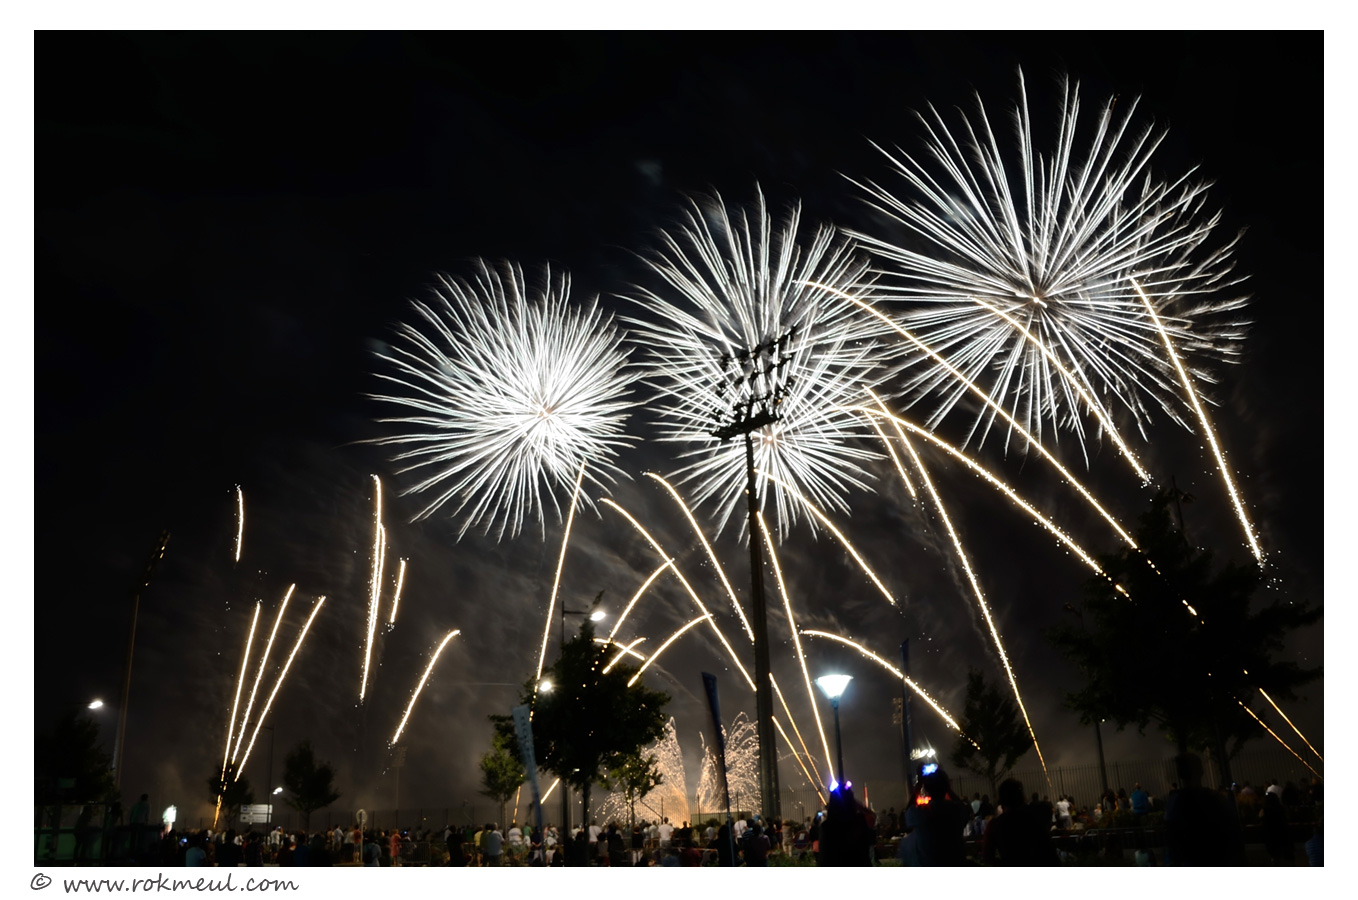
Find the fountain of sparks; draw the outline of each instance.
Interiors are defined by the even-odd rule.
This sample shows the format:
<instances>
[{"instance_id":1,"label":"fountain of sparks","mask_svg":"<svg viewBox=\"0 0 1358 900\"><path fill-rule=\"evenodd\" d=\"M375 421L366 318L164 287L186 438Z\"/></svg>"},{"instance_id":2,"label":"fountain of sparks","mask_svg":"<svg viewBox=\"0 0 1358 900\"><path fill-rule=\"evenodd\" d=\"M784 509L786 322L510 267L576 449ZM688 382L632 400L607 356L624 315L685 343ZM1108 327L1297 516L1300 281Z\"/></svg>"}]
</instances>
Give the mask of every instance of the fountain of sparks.
<instances>
[{"instance_id":1,"label":"fountain of sparks","mask_svg":"<svg viewBox=\"0 0 1358 900\"><path fill-rule=\"evenodd\" d=\"M690 799L687 793L687 784L682 752L678 740L675 721L672 716L667 723L663 737L641 751L642 756L654 756L663 782L635 804L636 820L659 821L663 815L673 823L691 820ZM629 819L629 811L625 794L621 791L613 791L599 807L598 815L601 822L615 821L625 824Z\"/></svg>"},{"instance_id":2,"label":"fountain of sparks","mask_svg":"<svg viewBox=\"0 0 1358 900\"><path fill-rule=\"evenodd\" d=\"M732 812L757 810L761 808L760 784L758 755L759 750L756 724L742 711L735 716L730 727L725 729L727 774ZM702 742L704 760L701 771L697 791L698 813L723 810L725 806L715 754L707 745L704 735Z\"/></svg>"}]
</instances>

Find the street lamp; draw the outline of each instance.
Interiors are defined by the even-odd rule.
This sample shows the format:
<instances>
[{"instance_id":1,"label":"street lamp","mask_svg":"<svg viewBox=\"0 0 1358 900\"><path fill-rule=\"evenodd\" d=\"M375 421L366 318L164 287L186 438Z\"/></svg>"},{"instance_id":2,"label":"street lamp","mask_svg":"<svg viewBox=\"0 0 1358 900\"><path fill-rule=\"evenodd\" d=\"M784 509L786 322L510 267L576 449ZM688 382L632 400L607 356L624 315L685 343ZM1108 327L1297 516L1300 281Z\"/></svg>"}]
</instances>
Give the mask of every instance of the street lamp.
<instances>
[{"instance_id":1,"label":"street lamp","mask_svg":"<svg viewBox=\"0 0 1358 900\"><path fill-rule=\"evenodd\" d=\"M94 710L100 709L104 706L104 702L100 699L96 699L87 704L87 709Z\"/></svg>"},{"instance_id":2,"label":"street lamp","mask_svg":"<svg viewBox=\"0 0 1358 900\"><path fill-rule=\"evenodd\" d=\"M848 684L852 680L852 676L839 674L823 675L816 679L816 684L831 701L834 713L838 768L837 775L837 781L841 786L844 782L844 771L842 753L842 741L839 716L839 706L840 698Z\"/></svg>"}]
</instances>

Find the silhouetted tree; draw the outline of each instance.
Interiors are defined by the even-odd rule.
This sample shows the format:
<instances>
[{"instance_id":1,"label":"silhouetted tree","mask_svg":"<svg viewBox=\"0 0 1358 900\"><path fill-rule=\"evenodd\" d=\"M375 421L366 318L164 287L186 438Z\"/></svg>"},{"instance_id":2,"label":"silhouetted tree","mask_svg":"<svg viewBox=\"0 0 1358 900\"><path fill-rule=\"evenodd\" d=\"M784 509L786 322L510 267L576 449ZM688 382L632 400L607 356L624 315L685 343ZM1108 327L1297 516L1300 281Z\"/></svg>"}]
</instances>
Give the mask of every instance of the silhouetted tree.
<instances>
[{"instance_id":1,"label":"silhouetted tree","mask_svg":"<svg viewBox=\"0 0 1358 900\"><path fill-rule=\"evenodd\" d=\"M83 712L74 711L61 719L51 730L35 734L35 803L39 805L111 802L117 798L111 766L111 756L100 746L99 725Z\"/></svg>"},{"instance_id":2,"label":"silhouetted tree","mask_svg":"<svg viewBox=\"0 0 1358 900\"><path fill-rule=\"evenodd\" d=\"M654 755L642 756L640 752L627 755L622 762L607 773L602 783L610 790L622 790L629 809L629 832L635 828L635 804L646 796L655 788L665 782Z\"/></svg>"},{"instance_id":3,"label":"silhouetted tree","mask_svg":"<svg viewBox=\"0 0 1358 900\"><path fill-rule=\"evenodd\" d=\"M1253 597L1265 576L1253 561L1214 568L1212 552L1192 547L1175 528L1170 512L1173 495L1161 490L1134 534L1139 549L1127 548L1098 560L1108 577L1094 576L1086 584L1079 626L1067 622L1051 632L1052 642L1084 672L1085 686L1067 696L1067 705L1079 712L1085 725L1107 716L1121 729L1133 724L1142 732L1153 721L1176 745L1181 755L1192 749L1206 749L1220 762L1223 778L1229 782L1229 760L1245 741L1267 734L1243 711L1261 689L1276 700L1295 699L1295 689L1321 675L1321 668L1302 669L1296 663L1274 660L1290 631L1319 621L1321 608L1278 600L1256 608Z\"/></svg>"},{"instance_id":4,"label":"silhouetted tree","mask_svg":"<svg viewBox=\"0 0 1358 900\"><path fill-rule=\"evenodd\" d=\"M253 802L253 794L247 778L243 776L237 779L237 764L233 762L227 765L223 776L221 768L214 767L213 773L206 781L212 801L215 805L220 797L221 817L227 826L233 825L238 817L242 806Z\"/></svg>"},{"instance_id":5,"label":"silhouetted tree","mask_svg":"<svg viewBox=\"0 0 1358 900\"><path fill-rule=\"evenodd\" d=\"M481 756L482 788L479 792L499 804L499 825L506 828L506 805L526 779L526 772L511 742L503 735L497 732L492 735L492 750Z\"/></svg>"},{"instance_id":6,"label":"silhouetted tree","mask_svg":"<svg viewBox=\"0 0 1358 900\"><path fill-rule=\"evenodd\" d=\"M309 830L309 817L312 812L330 805L342 795L333 786L334 775L332 766L327 762L318 763L310 740L304 740L285 756L283 782L289 793L285 798L287 805L303 814L303 829Z\"/></svg>"},{"instance_id":7,"label":"silhouetted tree","mask_svg":"<svg viewBox=\"0 0 1358 900\"><path fill-rule=\"evenodd\" d=\"M970 669L968 675L966 697L961 730L950 756L953 764L965 768L989 782L992 796L998 796L998 785L1033 744L1031 735L1022 721L1019 709L1009 693L986 681L980 670Z\"/></svg>"},{"instance_id":8,"label":"silhouetted tree","mask_svg":"<svg viewBox=\"0 0 1358 900\"><path fill-rule=\"evenodd\" d=\"M627 757L663 736L665 723L663 711L670 698L664 693L647 689L642 681L628 686L637 669L620 662L604 673L616 651L607 645L595 643L592 623L586 620L579 634L566 644L561 657L543 676L553 684L550 691L538 692L537 683L529 679L521 689L520 703L533 705L532 730L537 763L583 794L585 816L589 815L590 785L603 780L606 773L623 765ZM507 739L515 756L519 752L511 716L490 716L498 732Z\"/></svg>"}]
</instances>

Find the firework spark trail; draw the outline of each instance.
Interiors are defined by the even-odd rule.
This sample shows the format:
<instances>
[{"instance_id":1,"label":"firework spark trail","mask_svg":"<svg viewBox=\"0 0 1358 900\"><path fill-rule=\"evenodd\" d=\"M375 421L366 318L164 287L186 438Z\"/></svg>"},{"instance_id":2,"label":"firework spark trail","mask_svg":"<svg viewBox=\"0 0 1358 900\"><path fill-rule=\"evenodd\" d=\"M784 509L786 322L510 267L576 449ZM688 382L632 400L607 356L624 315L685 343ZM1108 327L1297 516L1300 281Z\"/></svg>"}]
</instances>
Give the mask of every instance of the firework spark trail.
<instances>
[{"instance_id":1,"label":"firework spark trail","mask_svg":"<svg viewBox=\"0 0 1358 900\"><path fill-rule=\"evenodd\" d=\"M560 780L558 777L542 796L540 799L540 804L545 803L548 798L555 789L560 784Z\"/></svg>"},{"instance_id":2,"label":"firework spark trail","mask_svg":"<svg viewBox=\"0 0 1358 900\"><path fill-rule=\"evenodd\" d=\"M1166 135L1149 127L1133 130L1135 98L1115 116L1116 97L1103 107L1087 149L1075 147L1080 130L1078 85L1063 84L1055 154L1037 152L1022 72L1018 105L1012 108L1017 154L1002 153L979 94L975 119L963 113L961 138L954 137L939 112L917 116L928 132L923 163L898 149L897 156L877 146L914 195L903 199L876 184L853 182L868 195L868 203L906 229L919 251L854 232L861 245L889 261L897 299L909 303L908 321L928 342L958 347L957 361L973 372L995 370L995 396L1026 416L1030 430L1040 432L1046 418L1058 429L1068 424L1083 447L1085 432L1071 383L1054 376L1049 359L965 298L980 295L1010 309L1047 338L1047 344L1124 405L1142 431L1151 417L1143 395L1180 422L1153 331L1128 284L1132 272L1144 272L1166 296L1165 309L1177 298L1199 297L1242 280L1231 275L1234 241L1199 254L1222 215L1203 216L1208 185L1185 176L1166 183L1151 174L1151 159ZM1196 352L1226 360L1237 355L1244 323L1214 318L1244 306L1243 298L1222 301L1199 299L1176 315L1176 336ZM904 385L921 400L932 396L945 377L927 368ZM934 428L962 396L959 390L944 399L926 424ZM972 429L991 427L995 417L981 410Z\"/></svg>"},{"instance_id":3,"label":"firework spark trail","mask_svg":"<svg viewBox=\"0 0 1358 900\"><path fill-rule=\"evenodd\" d=\"M1132 284L1154 323L1163 341L1168 355L1182 382L1183 387L1201 424L1217 462L1237 516L1245 532L1252 551L1258 563L1263 566L1264 555L1255 537L1254 530L1247 516L1209 420L1199 401L1198 396L1174 348L1170 337L1147 295L1137 280L1133 279Z\"/></svg>"},{"instance_id":4,"label":"firework spark trail","mask_svg":"<svg viewBox=\"0 0 1358 900\"><path fill-rule=\"evenodd\" d=\"M244 769L258 733L271 708L272 704L282 685L287 673L307 634L311 625L326 599L325 596L320 596L305 623L281 671L261 713L246 749L236 769L236 780Z\"/></svg>"},{"instance_id":5,"label":"firework spark trail","mask_svg":"<svg viewBox=\"0 0 1358 900\"><path fill-rule=\"evenodd\" d=\"M1065 367L1050 349L1024 325L1004 311L981 299L970 298L979 305L998 315L1016 329L1044 355L1077 392L1097 418L1104 430L1112 439L1144 484L1149 484L1152 479L1140 464L1103 408L1086 388L1081 379L1069 371Z\"/></svg>"},{"instance_id":6,"label":"firework spark trail","mask_svg":"<svg viewBox=\"0 0 1358 900\"><path fill-rule=\"evenodd\" d=\"M856 438L868 436L861 420L834 410L866 382L875 383L887 376L882 357L895 349L876 340L882 330L837 304L826 303L803 283L810 280L849 287L868 278L866 261L829 227L818 228L807 245L799 247L800 209L794 206L780 224L772 221L762 192L756 187L756 199L748 208L729 206L718 196L690 200L680 227L659 236L663 246L646 261L676 302L640 287L635 301L650 319L626 318L633 340L647 352L647 383L660 392L661 440L691 445L683 456L690 461L671 475L680 483L694 483L695 506L714 501L719 533L737 515L746 503L747 473L744 441L718 440L713 429L759 417L761 404L779 394L778 414L751 432L757 462L826 507L849 511L843 495L851 487L868 490L871 474L860 465L878 456L856 445ZM784 536L801 515L793 499L760 483L755 490L773 509L780 533Z\"/></svg>"},{"instance_id":7,"label":"firework spark trail","mask_svg":"<svg viewBox=\"0 0 1358 900\"><path fill-rule=\"evenodd\" d=\"M460 633L460 629L454 629L449 632L435 650L414 692L397 729L389 743L395 745L407 723L414 706L442 651L452 638Z\"/></svg>"},{"instance_id":8,"label":"firework spark trail","mask_svg":"<svg viewBox=\"0 0 1358 900\"><path fill-rule=\"evenodd\" d=\"M885 407L880 411L865 407L855 407L866 415L880 416L893 422L899 430L903 427L925 438L950 454L1003 493L1013 503L1031 516L1077 555L1087 566L1100 575L1106 575L1096 561L1060 528L1020 497L1009 486L954 447L918 425L885 411ZM904 443L905 435L897 431ZM873 395L880 405L880 399Z\"/></svg>"},{"instance_id":9,"label":"firework spark trail","mask_svg":"<svg viewBox=\"0 0 1358 900\"><path fill-rule=\"evenodd\" d=\"M1001 639L978 581L956 532L928 473L910 441L906 439L904 443L921 477L922 482L933 501L954 545L955 550L969 581L993 639L1019 708L1029 732L1050 787L1050 781L1043 756L1020 693L1017 682Z\"/></svg>"},{"instance_id":10,"label":"firework spark trail","mask_svg":"<svg viewBox=\"0 0 1358 900\"><path fill-rule=\"evenodd\" d=\"M370 594L370 603L367 632L359 699L361 703L365 696L378 613L378 604L380 593L380 570L383 551L383 528L381 520L381 482L377 475L372 475L376 486L375 499L375 535L373 553L373 571Z\"/></svg>"},{"instance_id":11,"label":"firework spark trail","mask_svg":"<svg viewBox=\"0 0 1358 900\"><path fill-rule=\"evenodd\" d=\"M406 568L407 562L404 558L400 560L400 566L395 594L393 599L391 612L388 625L394 625L402 589Z\"/></svg>"},{"instance_id":12,"label":"firework spark trail","mask_svg":"<svg viewBox=\"0 0 1358 900\"><path fill-rule=\"evenodd\" d=\"M559 494L570 487L569 473L589 463L589 484L600 487L625 475L612 461L636 440L622 433L633 402L628 395L641 373L628 365L623 334L600 309L597 298L586 303L571 301L569 276L544 267L541 287L530 288L518 264L493 265L481 259L471 280L442 276L432 302L411 304L427 334L409 325L398 326L399 343L377 357L394 368L395 374L377 376L397 389L392 394L371 396L401 408L402 415L379 420L403 426L403 432L373 442L403 448L392 458L406 464L400 473L419 472L419 480L404 493L427 493L432 499L414 518L425 519L447 504L461 521L459 538L472 526L498 527L498 538L517 536L528 518L538 519L545 540L548 507L560 517Z\"/></svg>"},{"instance_id":13,"label":"firework spark trail","mask_svg":"<svg viewBox=\"0 0 1358 900\"><path fill-rule=\"evenodd\" d=\"M611 639L595 638L595 642L612 646L618 647L619 651L607 665L602 670L603 674L607 674L624 656L629 655L644 661L646 657L633 649L638 644L645 641L646 637L639 637L629 644L624 645Z\"/></svg>"},{"instance_id":14,"label":"firework spark trail","mask_svg":"<svg viewBox=\"0 0 1358 900\"><path fill-rule=\"evenodd\" d=\"M643 594L660 574L673 566L674 560L670 559L662 564L652 573L635 593L633 597L618 618L609 634L607 639L612 640L627 617Z\"/></svg>"},{"instance_id":15,"label":"firework spark trail","mask_svg":"<svg viewBox=\"0 0 1358 900\"><path fill-rule=\"evenodd\" d=\"M795 735L807 758L811 763L811 770L818 770L819 766L815 760L813 755L807 746L794 717L780 688L774 676L770 673L770 683L774 693L785 712ZM790 752L802 767L803 771L807 770L796 750L796 746L779 725L779 730L782 734ZM808 779L817 790L819 795L818 778L813 778L808 771Z\"/></svg>"},{"instance_id":16,"label":"firework spark trail","mask_svg":"<svg viewBox=\"0 0 1358 900\"><path fill-rule=\"evenodd\" d=\"M629 688L636 683L642 674L661 654L668 647L683 634L696 625L706 620L711 621L710 613L706 613L692 620L673 633L638 669L628 683Z\"/></svg>"},{"instance_id":17,"label":"firework spark trail","mask_svg":"<svg viewBox=\"0 0 1358 900\"><path fill-rule=\"evenodd\" d=\"M243 539L244 509L243 502L243 493L241 488L238 484L237 488L238 510L238 531L236 540L235 555L235 563L240 561Z\"/></svg>"},{"instance_id":18,"label":"firework spark trail","mask_svg":"<svg viewBox=\"0 0 1358 900\"><path fill-rule=\"evenodd\" d=\"M1259 689L1260 693L1297 734L1322 763L1324 761L1321 755L1310 743L1302 733L1265 691Z\"/></svg>"},{"instance_id":19,"label":"firework spark trail","mask_svg":"<svg viewBox=\"0 0 1358 900\"><path fill-rule=\"evenodd\" d=\"M745 668L704 604L677 566L672 566L673 570L690 596L711 625L718 638L749 685L753 688L755 683L753 679ZM616 510L626 518L633 526L651 545L661 559L671 558L658 543L641 525L637 520L615 502L608 498L601 498L600 502Z\"/></svg>"},{"instance_id":20,"label":"firework spark trail","mask_svg":"<svg viewBox=\"0 0 1358 900\"><path fill-rule=\"evenodd\" d=\"M784 604L794 645L795 654L802 672L809 702L827 761L832 758L810 678L787 591L773 541L766 528L761 514L757 514L765 536L770 559ZM795 725L791 712L787 710L789 720ZM811 752L806 750L807 757L812 758Z\"/></svg>"},{"instance_id":21,"label":"firework spark trail","mask_svg":"<svg viewBox=\"0 0 1358 900\"><path fill-rule=\"evenodd\" d=\"M813 775L797 753L791 740L778 719L773 716L772 721L782 738L785 744L791 751L794 759L802 770L808 782L816 792L821 803L825 804L826 798L821 789L822 783L817 775ZM791 722L791 715L789 711L789 721Z\"/></svg>"},{"instance_id":22,"label":"firework spark trail","mask_svg":"<svg viewBox=\"0 0 1358 900\"><path fill-rule=\"evenodd\" d=\"M555 605L575 511L585 471L585 463L582 460L572 495L552 590L549 602L540 654L535 677L535 683L540 680L545 659L545 655L552 627L555 623L554 615Z\"/></svg>"},{"instance_id":23,"label":"firework spark trail","mask_svg":"<svg viewBox=\"0 0 1358 900\"><path fill-rule=\"evenodd\" d=\"M245 727L254 703L258 687L262 679L274 640L284 615L286 608L295 588L295 584L291 584L277 612L275 622L268 639L246 707L241 719L241 729L237 739L236 747L232 753L233 762L240 749L240 745L244 735Z\"/></svg>"},{"instance_id":24,"label":"firework spark trail","mask_svg":"<svg viewBox=\"0 0 1358 900\"><path fill-rule=\"evenodd\" d=\"M766 473L759 472L772 483L777 484L791 494L799 498L806 509L817 517L826 528L836 536L892 606L898 605L897 601L886 587L844 534L832 524L826 515L814 506L810 500L800 495L795 488Z\"/></svg>"},{"instance_id":25,"label":"firework spark trail","mask_svg":"<svg viewBox=\"0 0 1358 900\"><path fill-rule=\"evenodd\" d=\"M930 706L952 728L980 749L978 745L962 732L960 726L950 714L922 688L892 664L861 644L843 636L828 632L810 629L802 629L802 634L829 639L848 645L890 672Z\"/></svg>"},{"instance_id":26,"label":"firework spark trail","mask_svg":"<svg viewBox=\"0 0 1358 900\"><path fill-rule=\"evenodd\" d=\"M242 663L228 726L228 732L225 750L221 777L225 778L226 768L231 756L231 745L236 719L236 715L239 709L239 702L248 665L250 651L262 606L258 601L248 635L246 647L242 659ZM242 732L245 724L242 720Z\"/></svg>"},{"instance_id":27,"label":"firework spark trail","mask_svg":"<svg viewBox=\"0 0 1358 900\"><path fill-rule=\"evenodd\" d=\"M1067 481L1110 525L1124 541L1135 549L1136 545L1131 537L1116 520L1041 442L963 373L913 335L870 306L844 291L824 285L815 285L847 300L876 317L914 344L960 381L1015 428Z\"/></svg>"},{"instance_id":28,"label":"firework spark trail","mask_svg":"<svg viewBox=\"0 0 1358 900\"><path fill-rule=\"evenodd\" d=\"M1237 699L1237 703L1286 749L1319 778L1320 774L1303 758L1298 754L1258 716L1243 703Z\"/></svg>"},{"instance_id":29,"label":"firework spark trail","mask_svg":"<svg viewBox=\"0 0 1358 900\"><path fill-rule=\"evenodd\" d=\"M913 501L918 499L914 486L890 441L875 417L869 417L874 430L883 443ZM870 394L876 399L876 394L869 390Z\"/></svg>"},{"instance_id":30,"label":"firework spark trail","mask_svg":"<svg viewBox=\"0 0 1358 900\"><path fill-rule=\"evenodd\" d=\"M688 506L674 487L662 477L649 471L647 475L663 485L680 507L706 551L719 577L729 596L743 627L753 643L754 637L751 627L724 572L724 568L718 560L710 544L692 514Z\"/></svg>"}]
</instances>

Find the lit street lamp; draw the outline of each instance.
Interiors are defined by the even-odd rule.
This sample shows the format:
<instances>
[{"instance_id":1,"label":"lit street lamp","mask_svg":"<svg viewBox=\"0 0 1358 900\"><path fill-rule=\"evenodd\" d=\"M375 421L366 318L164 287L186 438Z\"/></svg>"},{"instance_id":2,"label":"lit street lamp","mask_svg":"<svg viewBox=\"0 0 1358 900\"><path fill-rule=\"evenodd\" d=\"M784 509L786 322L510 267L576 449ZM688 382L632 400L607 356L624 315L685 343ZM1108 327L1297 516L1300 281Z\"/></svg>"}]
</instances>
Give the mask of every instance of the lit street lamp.
<instances>
[{"instance_id":1,"label":"lit street lamp","mask_svg":"<svg viewBox=\"0 0 1358 900\"><path fill-rule=\"evenodd\" d=\"M831 701L834 713L838 768L837 773L837 781L840 786L844 783L844 771L842 753L842 741L839 716L839 704L840 698L848 684L852 680L852 676L836 674L822 676L816 679L816 684Z\"/></svg>"}]
</instances>

